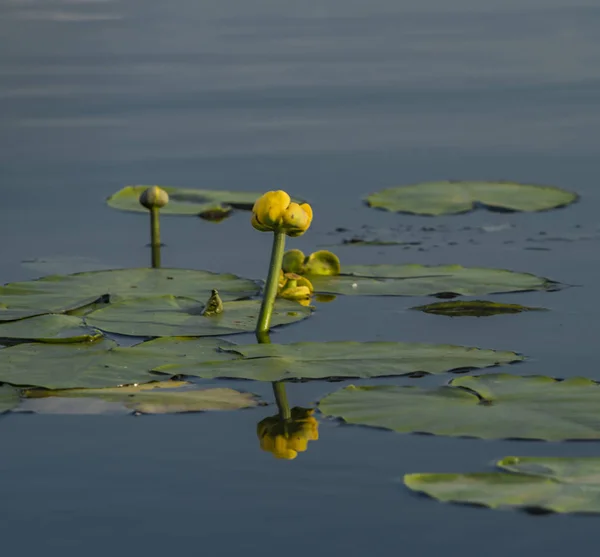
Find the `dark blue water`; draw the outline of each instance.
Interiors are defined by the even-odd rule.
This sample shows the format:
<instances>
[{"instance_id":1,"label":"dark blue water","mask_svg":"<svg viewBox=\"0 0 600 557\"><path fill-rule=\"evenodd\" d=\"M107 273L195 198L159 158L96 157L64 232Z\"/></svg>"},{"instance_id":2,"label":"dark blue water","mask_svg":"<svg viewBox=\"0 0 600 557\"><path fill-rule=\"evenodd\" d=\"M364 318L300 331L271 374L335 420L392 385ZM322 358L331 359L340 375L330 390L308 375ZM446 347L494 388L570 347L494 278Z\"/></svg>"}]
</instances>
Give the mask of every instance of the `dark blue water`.
<instances>
[{"instance_id":1,"label":"dark blue water","mask_svg":"<svg viewBox=\"0 0 600 557\"><path fill-rule=\"evenodd\" d=\"M224 0L218 3L142 0L0 0L0 237L2 241L1 282L35 277L44 272L21 263L38 257L58 261L64 272L77 270L78 260L116 267L148 265L146 219L106 208L103 199L126 184L158 184L217 189L265 190L281 188L310 200L316 212L310 232L289 244L307 251L342 240L334 228L413 226L400 234L419 247L335 247L343 263L415 262L494 266L532 272L578 286L560 292L499 296L504 301L547 307L553 311L479 319L451 319L406 311L424 298L346 298L319 305L314 318L276 333L275 342L331 340L398 340L452 343L520 351L530 359L510 372L600 378L597 366L599 211L600 11L598 3L533 0L482 2L310 1L292 5L267 1ZM399 481L408 472L484 470L506 455L598 455L599 445L463 440L405 435L321 422L319 439L293 462L279 461L259 449L254 426L273 411L273 406L240 412L152 417L8 415L0 419L0 540L5 551L34 555L206 553L210 555L267 554L434 555L562 555L576 546L591 554L597 518L529 515L444 505L410 494ZM565 210L533 215L479 213L433 220L367 210L360 201L365 194L394 184L445 179L502 179L562 186L582 193L582 202ZM194 218L164 218L164 265L235 272L246 276L263 277L271 239L252 230L245 212L217 225ZM290 385L291 404L311 404L341 384L317 383ZM271 400L268 386L231 382L231 386L252 390ZM397 383L440 384L448 377L430 377Z\"/></svg>"}]
</instances>

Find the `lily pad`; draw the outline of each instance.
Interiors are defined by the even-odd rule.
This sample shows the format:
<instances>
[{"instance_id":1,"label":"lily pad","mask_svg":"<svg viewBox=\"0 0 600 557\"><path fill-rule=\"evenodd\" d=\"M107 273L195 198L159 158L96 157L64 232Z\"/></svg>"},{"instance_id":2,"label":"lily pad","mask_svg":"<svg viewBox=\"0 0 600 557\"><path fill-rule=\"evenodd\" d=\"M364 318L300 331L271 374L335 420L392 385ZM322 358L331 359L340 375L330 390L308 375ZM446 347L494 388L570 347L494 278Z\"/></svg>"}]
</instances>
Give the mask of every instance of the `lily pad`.
<instances>
[{"instance_id":1,"label":"lily pad","mask_svg":"<svg viewBox=\"0 0 600 557\"><path fill-rule=\"evenodd\" d=\"M478 296L496 293L535 291L550 291L560 289L562 285L554 281L527 273L520 273L507 270L473 267L469 268L458 265L449 265L431 266L410 264L402 265L383 264L381 265L345 265L342 269L342 274L335 276L308 275L317 293L348 295L420 296L435 295L442 297L467 296Z\"/></svg>"},{"instance_id":2,"label":"lily pad","mask_svg":"<svg viewBox=\"0 0 600 557\"><path fill-rule=\"evenodd\" d=\"M276 381L290 379L324 379L342 377L359 377L363 378L422 373L438 373L467 368L481 368L520 361L524 358L513 352L503 352L458 346L392 342L305 342L290 344L266 344L236 345L227 349L244 358L235 360L197 364L168 365L154 369L164 373L188 375L206 378L238 378L265 381Z\"/></svg>"},{"instance_id":3,"label":"lily pad","mask_svg":"<svg viewBox=\"0 0 600 557\"><path fill-rule=\"evenodd\" d=\"M228 388L215 388L205 389L191 388L191 384L179 381L165 381L122 387L98 389L76 389L49 391L38 393L31 393L32 396L76 398L90 398L99 399L112 403L118 403L136 412L147 414L155 414L225 410L234 410L253 407L258 405L259 401L255 395L248 393L244 393Z\"/></svg>"},{"instance_id":4,"label":"lily pad","mask_svg":"<svg viewBox=\"0 0 600 557\"><path fill-rule=\"evenodd\" d=\"M454 379L449 385L435 389L422 389L415 387L383 386L347 387L324 398L319 405L324 414L341 418L348 423L384 428L399 432L420 432L448 436L466 436L490 439L512 438L554 441L573 439L600 439L600 387L596 382L582 378L573 378L562 381L542 376L521 377L504 374L492 374L474 377L467 376Z\"/></svg>"},{"instance_id":5,"label":"lily pad","mask_svg":"<svg viewBox=\"0 0 600 557\"><path fill-rule=\"evenodd\" d=\"M247 192L215 190L209 190L161 186L169 195L169 203L161 209L161 214L184 215L198 215L213 212L222 212L232 208L251 210L256 200L261 196L263 192ZM139 185L125 187L108 198L107 202L110 207L121 210L136 212L148 212L139 202L139 196L150 186Z\"/></svg>"},{"instance_id":6,"label":"lily pad","mask_svg":"<svg viewBox=\"0 0 600 557\"><path fill-rule=\"evenodd\" d=\"M8 385L0 385L0 414L8 412L13 409L17 407L20 403L20 396L18 390Z\"/></svg>"},{"instance_id":7,"label":"lily pad","mask_svg":"<svg viewBox=\"0 0 600 557\"><path fill-rule=\"evenodd\" d=\"M151 297L126 300L92 312L86 318L87 323L104 331L126 335L155 337L160 336L215 336L254 331L261 303L261 300L244 300L224 303L223 311L216 315L201 315L205 306L192 299L172 296ZM297 303L280 299L276 301L272 319L272 326L288 324L303 320L311 315L312 310Z\"/></svg>"},{"instance_id":8,"label":"lily pad","mask_svg":"<svg viewBox=\"0 0 600 557\"><path fill-rule=\"evenodd\" d=\"M469 212L478 204L494 210L534 212L548 210L569 205L578 199L578 194L555 187L514 183L515 182L457 181L439 181L385 189L369 195L366 199L368 206L395 212L403 212L431 216Z\"/></svg>"},{"instance_id":9,"label":"lily pad","mask_svg":"<svg viewBox=\"0 0 600 557\"><path fill-rule=\"evenodd\" d=\"M50 313L63 313L92 303L109 295L111 302L138 297L171 295L188 297L200 301L205 301L211 294L212 289L217 289L224 300L240 299L257 294L260 289L255 281L241 278L231 274L221 274L198 270L138 268L88 272L69 275L54 275L31 281L8 284L0 288L0 321L10 321Z\"/></svg>"},{"instance_id":10,"label":"lily pad","mask_svg":"<svg viewBox=\"0 0 600 557\"><path fill-rule=\"evenodd\" d=\"M511 507L531 509L540 509L560 513L600 513L600 457L580 457L568 458L546 457L507 457L497 462L497 466L512 473L499 472L460 474L406 474L403 481L409 489L426 494L442 502L450 502L483 505L490 508Z\"/></svg>"},{"instance_id":11,"label":"lily pad","mask_svg":"<svg viewBox=\"0 0 600 557\"><path fill-rule=\"evenodd\" d=\"M169 338L149 341L130 347L120 347L111 339L93 343L70 345L32 343L19 345L0 350L0 382L23 386L35 386L51 389L98 388L149 382L162 377L149 371L154 368L170 363L214 361L240 357L232 353L219 351L219 347L229 347L230 343L219 339L199 339Z\"/></svg>"},{"instance_id":12,"label":"lily pad","mask_svg":"<svg viewBox=\"0 0 600 557\"><path fill-rule=\"evenodd\" d=\"M40 342L57 342L61 343L88 342L96 341L102 337L101 331L88 326L78 317L66 315L48 314L15 321L0 322L0 339L34 340Z\"/></svg>"},{"instance_id":13,"label":"lily pad","mask_svg":"<svg viewBox=\"0 0 600 557\"><path fill-rule=\"evenodd\" d=\"M411 309L437 315L442 315L452 317L469 316L480 317L504 314L511 314L529 311L543 311L544 308L529 307L516 304L509 304L478 300L472 301L461 301L443 302L410 308Z\"/></svg>"}]
</instances>

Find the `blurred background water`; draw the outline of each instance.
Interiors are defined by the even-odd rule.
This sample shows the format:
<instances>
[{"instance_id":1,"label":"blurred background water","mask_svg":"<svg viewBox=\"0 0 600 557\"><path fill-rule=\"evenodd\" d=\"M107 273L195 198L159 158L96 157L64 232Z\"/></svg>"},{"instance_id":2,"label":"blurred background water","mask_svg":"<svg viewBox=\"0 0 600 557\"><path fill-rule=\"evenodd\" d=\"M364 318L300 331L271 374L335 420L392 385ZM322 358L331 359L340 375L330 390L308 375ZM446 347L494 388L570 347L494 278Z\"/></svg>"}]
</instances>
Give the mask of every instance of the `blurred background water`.
<instances>
[{"instance_id":1,"label":"blurred background water","mask_svg":"<svg viewBox=\"0 0 600 557\"><path fill-rule=\"evenodd\" d=\"M553 311L479 319L452 319L406 311L427 300L403 298L346 298L319 305L314 318L276 333L275 341L326 340L398 340L454 343L524 352L530 359L510 372L600 378L597 368L599 191L598 133L600 120L600 6L591 0L393 1L321 0L290 4L270 1L0 0L0 229L3 282L38 277L45 269L22 262L45 258L60 263L48 272L70 272L70 266L146 266L149 258L146 218L107 209L104 198L129 183L256 191L281 188L311 201L316 217L309 234L288 243L307 251L341 242L343 227L352 235L362 230L401 227L398 236L419 245L384 247L334 246L343 263L415 262L494 266L540 274L576 286L560 292L501 296L502 301L544 306ZM440 504L410 494L399 481L404 473L422 471L481 471L503 455L598 455L597 444L557 444L451 439L404 435L322 422L320 439L294 462L280 462L259 450L254 424L275 410L269 407L233 413L150 417L9 415L0 422L3 455L0 459L0 538L5 549L23 554L103 555L109 552L160 555L168 551L201 551L212 555L343 552L349 555L440 555L563 554L593 537L597 519L496 512ZM485 212L433 219L371 211L360 202L366 193L390 186L439 179L500 179L556 185L579 192L583 201L567 209L532 215ZM264 276L270 239L251 230L247 213L239 213L218 225L195 218L164 218L164 265L227 271L258 278ZM292 404L309 404L341 384L313 383L289 386ZM270 399L269 386L230 382ZM429 377L397 383L440 384L448 377Z\"/></svg>"}]
</instances>

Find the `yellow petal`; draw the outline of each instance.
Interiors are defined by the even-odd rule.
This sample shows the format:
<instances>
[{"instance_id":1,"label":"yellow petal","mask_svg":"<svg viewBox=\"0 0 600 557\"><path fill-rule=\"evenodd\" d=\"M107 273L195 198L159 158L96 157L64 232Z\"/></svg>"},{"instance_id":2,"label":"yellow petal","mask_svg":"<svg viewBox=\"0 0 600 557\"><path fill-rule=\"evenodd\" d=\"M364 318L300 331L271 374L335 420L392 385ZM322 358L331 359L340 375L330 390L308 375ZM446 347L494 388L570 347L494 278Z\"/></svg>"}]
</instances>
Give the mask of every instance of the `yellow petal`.
<instances>
[{"instance_id":1,"label":"yellow petal","mask_svg":"<svg viewBox=\"0 0 600 557\"><path fill-rule=\"evenodd\" d=\"M256 201L253 208L253 214L260 225L272 230L278 229L282 224L283 216L291 201L290 196L282 190L267 192Z\"/></svg>"},{"instance_id":2,"label":"yellow petal","mask_svg":"<svg viewBox=\"0 0 600 557\"><path fill-rule=\"evenodd\" d=\"M285 252L282 263L282 268L285 273L291 272L292 273L302 273L303 264L305 259L304 253L300 250L296 249L292 249Z\"/></svg>"},{"instance_id":3,"label":"yellow petal","mask_svg":"<svg viewBox=\"0 0 600 557\"><path fill-rule=\"evenodd\" d=\"M310 224L312 216L312 210L309 215L303 207L296 203L290 203L283 215L282 225L288 235L299 235L306 231Z\"/></svg>"}]
</instances>

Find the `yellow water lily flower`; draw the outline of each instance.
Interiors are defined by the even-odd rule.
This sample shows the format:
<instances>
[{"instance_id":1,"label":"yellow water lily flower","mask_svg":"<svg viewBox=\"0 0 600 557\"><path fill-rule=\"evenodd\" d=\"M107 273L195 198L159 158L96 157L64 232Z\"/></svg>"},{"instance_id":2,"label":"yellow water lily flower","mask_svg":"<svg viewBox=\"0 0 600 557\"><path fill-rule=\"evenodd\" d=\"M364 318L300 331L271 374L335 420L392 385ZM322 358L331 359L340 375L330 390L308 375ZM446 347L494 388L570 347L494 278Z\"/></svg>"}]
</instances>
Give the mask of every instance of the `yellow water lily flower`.
<instances>
[{"instance_id":1,"label":"yellow water lily flower","mask_svg":"<svg viewBox=\"0 0 600 557\"><path fill-rule=\"evenodd\" d=\"M252 210L251 222L253 227L260 231L284 232L288 236L296 237L302 235L309 227L312 221L313 215L312 208L307 203L299 204L291 201L290 195L281 190L268 192L261 196L255 203Z\"/></svg>"},{"instance_id":2,"label":"yellow water lily flower","mask_svg":"<svg viewBox=\"0 0 600 557\"><path fill-rule=\"evenodd\" d=\"M257 426L257 433L262 450L270 452L277 458L290 460L296 458L299 452L307 451L309 441L318 440L318 421L313 417L314 409L296 407L291 409L291 420L281 420L278 415L263 419Z\"/></svg>"},{"instance_id":3,"label":"yellow water lily flower","mask_svg":"<svg viewBox=\"0 0 600 557\"><path fill-rule=\"evenodd\" d=\"M309 299L314 289L312 283L306 278L294 273L285 273L283 276L283 281L280 281L280 286L278 295L282 298L301 302Z\"/></svg>"}]
</instances>

